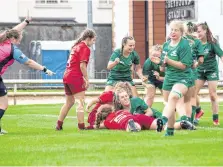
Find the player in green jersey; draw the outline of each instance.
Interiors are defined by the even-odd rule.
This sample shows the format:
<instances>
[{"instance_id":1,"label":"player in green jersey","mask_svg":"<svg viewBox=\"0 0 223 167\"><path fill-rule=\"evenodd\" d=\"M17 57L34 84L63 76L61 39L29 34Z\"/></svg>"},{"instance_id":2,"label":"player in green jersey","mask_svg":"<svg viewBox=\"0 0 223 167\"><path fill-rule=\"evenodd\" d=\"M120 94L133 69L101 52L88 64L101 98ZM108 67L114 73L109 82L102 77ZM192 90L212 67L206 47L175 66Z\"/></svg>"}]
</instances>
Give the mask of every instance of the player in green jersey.
<instances>
[{"instance_id":1,"label":"player in green jersey","mask_svg":"<svg viewBox=\"0 0 223 167\"><path fill-rule=\"evenodd\" d=\"M189 41L183 38L184 29L182 22L178 21L172 21L170 25L171 31L170 36L170 40L165 43L164 42L162 56L164 61L161 61L161 64L166 64L165 78L163 85L163 92L164 100L166 104L164 108L162 118L156 121L162 121L165 125L167 122L167 127L166 136L170 136L174 135L175 113L176 104L180 98L184 96L185 110L191 110L190 100L191 94L190 87L192 87L192 72L191 67L193 63L192 58L191 47L190 49ZM158 133L162 131L162 129L157 129Z\"/></svg>"},{"instance_id":2,"label":"player in green jersey","mask_svg":"<svg viewBox=\"0 0 223 167\"><path fill-rule=\"evenodd\" d=\"M219 111L219 107L217 95L217 84L219 79L218 66L216 58L216 55L220 57L220 58L223 63L223 52L216 40L213 36L206 22L204 23L198 24L197 27L198 38L201 40L205 55L204 58L204 63L197 68L198 75L198 79L196 82L196 93L198 94L200 90L203 86L206 81L207 81L208 85L209 93L212 106L213 118L213 124L215 125L219 125L219 117L218 113ZM199 114L202 115L202 114L203 113Z\"/></svg>"},{"instance_id":3,"label":"player in green jersey","mask_svg":"<svg viewBox=\"0 0 223 167\"><path fill-rule=\"evenodd\" d=\"M157 57L160 58L161 56L162 50L162 46L160 45L155 45L151 48L149 57L145 62L143 66L143 75L148 77L148 82L144 83L144 85L146 88L146 93L145 100L148 106L149 105L151 108L152 106L156 92L156 88L158 87L162 94L162 89L164 77L165 73L161 70L164 70L160 66L156 64L151 60L153 57Z\"/></svg>"},{"instance_id":4,"label":"player in green jersey","mask_svg":"<svg viewBox=\"0 0 223 167\"><path fill-rule=\"evenodd\" d=\"M107 81L107 85L105 89L105 91L113 90L115 84L120 81L125 82L129 82L131 85L133 96L138 96L136 88L134 82L133 83L132 71L135 66L135 70L140 79L144 82L147 78L143 76L142 71L142 69L140 65L140 60L139 56L135 50L134 51L135 45L135 41L133 37L129 36L122 38L122 45L121 49L116 49L111 56L107 67L110 71Z\"/></svg>"},{"instance_id":5,"label":"player in green jersey","mask_svg":"<svg viewBox=\"0 0 223 167\"><path fill-rule=\"evenodd\" d=\"M184 25L184 32L185 30L184 38L188 40L189 42L190 48L191 46L193 64L191 68L192 68L192 87L190 88L192 93L191 96L191 100L192 110L188 110L184 111L185 107L183 107L184 105L184 99L182 98L179 100L176 107L178 112L181 117L185 118L185 114L187 116L187 120L191 121L193 123L197 107L196 106L196 101L197 97L195 89L195 82L197 79L197 66L201 65L203 63L204 59L204 51L201 43L199 39L197 39L196 35L195 37L196 25L191 22L186 22Z\"/></svg>"}]
</instances>

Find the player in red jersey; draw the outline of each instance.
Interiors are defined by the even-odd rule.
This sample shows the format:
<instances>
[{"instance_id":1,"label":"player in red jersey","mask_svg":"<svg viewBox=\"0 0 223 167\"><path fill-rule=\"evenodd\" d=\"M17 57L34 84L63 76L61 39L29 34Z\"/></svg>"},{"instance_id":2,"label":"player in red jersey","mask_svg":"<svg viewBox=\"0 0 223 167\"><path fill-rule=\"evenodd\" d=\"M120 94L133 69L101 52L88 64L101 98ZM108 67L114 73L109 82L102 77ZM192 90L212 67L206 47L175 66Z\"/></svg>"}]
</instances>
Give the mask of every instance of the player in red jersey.
<instances>
[{"instance_id":1,"label":"player in red jersey","mask_svg":"<svg viewBox=\"0 0 223 167\"><path fill-rule=\"evenodd\" d=\"M114 96L115 96L113 91L105 91L97 98L95 98L89 101L87 105L87 109L89 110L94 104L96 104L94 108L93 108L89 114L88 118L88 122L90 125L89 124L88 129L93 129L94 127L96 117L96 113L101 111L104 106L104 104L109 104L107 105L113 106ZM121 89L121 88L125 90L131 98L132 95L131 86L128 82L118 82L115 86L114 90Z\"/></svg>"},{"instance_id":2,"label":"player in red jersey","mask_svg":"<svg viewBox=\"0 0 223 167\"><path fill-rule=\"evenodd\" d=\"M74 104L75 100L78 104L76 108L78 123L78 128L81 129L85 129L84 118L84 102L85 90L88 88L89 84L87 72L87 65L89 61L90 53L90 47L95 43L96 37L96 33L91 29L87 29L82 32L82 33L79 39L78 38L71 50L70 56L67 65L63 78L64 88L65 88L66 100L65 104L62 106L57 123L56 130L62 130L63 121L71 108Z\"/></svg>"},{"instance_id":3,"label":"player in red jersey","mask_svg":"<svg viewBox=\"0 0 223 167\"><path fill-rule=\"evenodd\" d=\"M96 125L97 128L105 128L115 130L123 130L135 132L142 130L156 130L158 125L159 126L161 126L158 128L163 128L162 125L164 124L158 124L157 126L157 122L155 118L147 116L143 114L139 114L133 115L128 111L124 110L120 110L115 112L112 112L112 108L103 108L101 112L97 114Z\"/></svg>"}]
</instances>

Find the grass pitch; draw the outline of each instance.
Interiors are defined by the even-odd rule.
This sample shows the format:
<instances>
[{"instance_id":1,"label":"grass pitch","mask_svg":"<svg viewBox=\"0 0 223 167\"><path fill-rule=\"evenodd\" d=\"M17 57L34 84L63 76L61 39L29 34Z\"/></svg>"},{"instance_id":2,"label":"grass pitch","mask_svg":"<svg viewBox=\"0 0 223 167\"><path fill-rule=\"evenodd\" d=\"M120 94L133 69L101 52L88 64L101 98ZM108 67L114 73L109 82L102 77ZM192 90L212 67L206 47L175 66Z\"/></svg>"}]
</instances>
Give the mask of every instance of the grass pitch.
<instances>
[{"instance_id":1,"label":"grass pitch","mask_svg":"<svg viewBox=\"0 0 223 167\"><path fill-rule=\"evenodd\" d=\"M210 103L201 103L205 113L196 131L175 131L175 137L164 137L164 132L160 133L153 131L142 131L138 133L129 133L122 131L101 130L77 131L76 113L73 108L70 112L68 117L65 121L64 130L59 132L54 130L58 114L62 104L54 105L37 105L15 106L10 106L2 120L3 128L9 132L7 135L0 136L0 166L41 166L45 165L50 166L76 166L134 166L138 165L145 166L223 166L223 160L223 113L220 112L220 123L222 123L219 127L214 127L212 124L211 108ZM155 103L154 107L161 110L164 106L160 103ZM223 102L220 105L220 111L223 110Z\"/></svg>"}]
</instances>

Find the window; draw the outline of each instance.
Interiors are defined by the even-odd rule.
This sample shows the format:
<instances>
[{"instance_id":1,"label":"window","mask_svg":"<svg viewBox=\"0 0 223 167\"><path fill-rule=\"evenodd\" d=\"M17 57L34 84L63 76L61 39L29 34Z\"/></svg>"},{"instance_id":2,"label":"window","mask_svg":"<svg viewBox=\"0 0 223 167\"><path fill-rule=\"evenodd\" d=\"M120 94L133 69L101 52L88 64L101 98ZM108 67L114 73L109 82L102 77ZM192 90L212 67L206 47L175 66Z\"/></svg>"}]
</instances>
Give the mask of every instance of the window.
<instances>
[{"instance_id":1,"label":"window","mask_svg":"<svg viewBox=\"0 0 223 167\"><path fill-rule=\"evenodd\" d=\"M112 6L113 0L99 0L99 4L98 8L112 8Z\"/></svg>"},{"instance_id":2,"label":"window","mask_svg":"<svg viewBox=\"0 0 223 167\"><path fill-rule=\"evenodd\" d=\"M69 5L69 0L36 0L35 3L36 1L36 6L39 7L51 7L54 6L52 7L58 6L59 7L60 6Z\"/></svg>"}]
</instances>

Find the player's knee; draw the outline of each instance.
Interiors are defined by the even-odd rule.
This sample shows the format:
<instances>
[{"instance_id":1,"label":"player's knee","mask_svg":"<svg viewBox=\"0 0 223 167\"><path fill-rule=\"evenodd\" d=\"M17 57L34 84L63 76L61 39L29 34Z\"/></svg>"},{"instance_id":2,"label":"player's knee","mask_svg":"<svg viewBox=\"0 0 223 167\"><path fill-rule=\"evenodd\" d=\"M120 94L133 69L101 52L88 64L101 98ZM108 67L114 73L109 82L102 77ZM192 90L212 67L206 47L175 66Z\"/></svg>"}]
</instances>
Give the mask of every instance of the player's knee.
<instances>
[{"instance_id":1,"label":"player's knee","mask_svg":"<svg viewBox=\"0 0 223 167\"><path fill-rule=\"evenodd\" d=\"M210 100L212 101L216 101L217 99L217 94L213 93L211 93L210 96Z\"/></svg>"},{"instance_id":2,"label":"player's knee","mask_svg":"<svg viewBox=\"0 0 223 167\"><path fill-rule=\"evenodd\" d=\"M66 105L69 105L67 106L72 107L74 105L75 101L76 100L69 100L71 101L66 101Z\"/></svg>"},{"instance_id":3,"label":"player's knee","mask_svg":"<svg viewBox=\"0 0 223 167\"><path fill-rule=\"evenodd\" d=\"M181 92L178 90L172 90L170 94L168 99L171 100L177 101L178 100L183 96Z\"/></svg>"},{"instance_id":4,"label":"player's knee","mask_svg":"<svg viewBox=\"0 0 223 167\"><path fill-rule=\"evenodd\" d=\"M77 105L77 110L75 111L80 112L84 112L84 99L76 99Z\"/></svg>"},{"instance_id":5,"label":"player's knee","mask_svg":"<svg viewBox=\"0 0 223 167\"><path fill-rule=\"evenodd\" d=\"M8 106L8 101L5 102L1 104L0 105L0 109L7 110Z\"/></svg>"}]
</instances>

